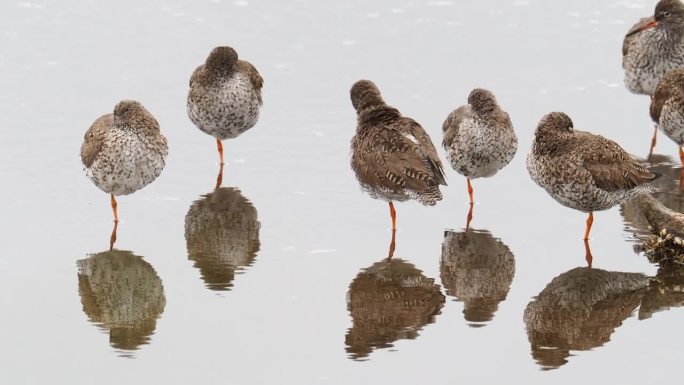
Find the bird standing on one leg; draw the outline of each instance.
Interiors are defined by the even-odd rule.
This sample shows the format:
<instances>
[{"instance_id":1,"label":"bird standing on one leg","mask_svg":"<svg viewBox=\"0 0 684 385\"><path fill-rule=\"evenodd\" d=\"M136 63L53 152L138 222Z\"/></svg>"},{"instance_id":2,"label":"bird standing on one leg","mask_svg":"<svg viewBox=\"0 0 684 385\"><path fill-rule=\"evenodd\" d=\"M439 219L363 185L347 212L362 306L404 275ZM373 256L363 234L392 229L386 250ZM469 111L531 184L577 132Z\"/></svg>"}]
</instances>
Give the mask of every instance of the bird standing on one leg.
<instances>
[{"instance_id":1,"label":"bird standing on one leg","mask_svg":"<svg viewBox=\"0 0 684 385\"><path fill-rule=\"evenodd\" d=\"M467 178L467 185L471 205L474 204L471 179L492 176L509 163L513 158L517 150L517 138L508 114L500 108L492 92L477 87L469 95L467 105L461 106L450 113L443 124L443 146L447 152L447 157L453 169Z\"/></svg>"},{"instance_id":2,"label":"bird standing on one leg","mask_svg":"<svg viewBox=\"0 0 684 385\"><path fill-rule=\"evenodd\" d=\"M654 188L647 184L660 176L649 171L642 166L616 143L601 136L573 129L573 123L569 116L561 112L553 112L544 116L536 129L533 144L527 158L527 168L531 178L557 201L565 206L589 213L583 240L588 240L593 220L593 212L608 209L643 192L654 192Z\"/></svg>"},{"instance_id":3,"label":"bird standing on one leg","mask_svg":"<svg viewBox=\"0 0 684 385\"><path fill-rule=\"evenodd\" d=\"M446 185L442 164L429 136L415 120L402 116L397 109L386 104L375 84L368 80L359 80L351 88L350 94L352 103L357 112L357 129L351 143L351 165L361 186L371 197L389 202L392 230L396 230L396 212L392 201L403 201L414 199L425 205L433 205L443 198L438 185Z\"/></svg>"},{"instance_id":4,"label":"bird standing on one leg","mask_svg":"<svg viewBox=\"0 0 684 385\"><path fill-rule=\"evenodd\" d=\"M124 100L117 104L112 113L104 115L97 119L86 132L81 149L81 157L87 175L96 186L111 196L111 204L114 216L114 221L118 222L117 204L115 196L131 194L155 180L160 174L165 165L165 158L169 152L166 138L161 134L159 125L155 118L137 101Z\"/></svg>"},{"instance_id":5,"label":"bird standing on one leg","mask_svg":"<svg viewBox=\"0 0 684 385\"><path fill-rule=\"evenodd\" d=\"M190 79L190 88L187 99L187 110L190 119L200 130L216 138L221 166L224 162L222 140L236 137L253 127L257 122L262 101L261 91L263 84L263 79L253 65L246 61L238 59L236 51L232 47L221 46L213 49L204 63L196 68Z\"/></svg>"}]
</instances>

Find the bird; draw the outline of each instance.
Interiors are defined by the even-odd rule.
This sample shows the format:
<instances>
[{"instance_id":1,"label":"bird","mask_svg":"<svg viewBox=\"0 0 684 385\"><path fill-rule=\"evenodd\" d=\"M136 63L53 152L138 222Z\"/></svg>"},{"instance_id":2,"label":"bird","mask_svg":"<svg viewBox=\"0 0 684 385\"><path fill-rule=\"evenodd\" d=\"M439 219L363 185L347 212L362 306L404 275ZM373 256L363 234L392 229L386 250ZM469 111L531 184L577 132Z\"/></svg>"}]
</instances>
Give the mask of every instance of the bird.
<instances>
[{"instance_id":1,"label":"bird","mask_svg":"<svg viewBox=\"0 0 684 385\"><path fill-rule=\"evenodd\" d=\"M238 59L238 54L233 48L226 46L220 46L213 49L204 63L196 68L192 74L189 83L189 90L187 98L187 110L190 120L202 131L216 138L220 161L220 166L224 165L222 140L235 138L251 128L257 123L262 102L262 95L263 79L255 67L247 61Z\"/></svg>"},{"instance_id":2,"label":"bird","mask_svg":"<svg viewBox=\"0 0 684 385\"><path fill-rule=\"evenodd\" d=\"M633 157L612 140L587 132L575 130L571 119L567 114L560 112L551 112L542 118L536 129L533 142L527 158L527 169L532 180L546 191L557 201L563 205L589 214L584 237L588 262L590 255L587 242L593 221L593 212L608 209L643 192L655 192L654 188L648 184L661 175L648 171Z\"/></svg>"},{"instance_id":3,"label":"bird","mask_svg":"<svg viewBox=\"0 0 684 385\"><path fill-rule=\"evenodd\" d=\"M652 119L656 124L666 135L678 145L680 160L684 165L684 151L681 146L684 145L684 68L680 68L668 72L660 81L651 100L650 109L650 115Z\"/></svg>"},{"instance_id":4,"label":"bird","mask_svg":"<svg viewBox=\"0 0 684 385\"><path fill-rule=\"evenodd\" d=\"M373 198L389 202L392 230L396 230L396 213L393 202L414 199L425 205L434 205L443 198L438 186L447 185L441 161L429 136L418 122L403 115L395 108L386 104L377 86L370 80L359 80L352 87L350 91L351 102L357 113L357 128L351 142L351 166L361 187Z\"/></svg>"},{"instance_id":5,"label":"bird","mask_svg":"<svg viewBox=\"0 0 684 385\"><path fill-rule=\"evenodd\" d=\"M491 91L477 87L469 93L467 105L460 106L449 114L442 126L443 136L442 144L447 153L447 157L453 169L467 178L467 185L471 206L474 202L471 179L492 176L509 163L513 158L517 150L518 141L508 114L500 108L494 95Z\"/></svg>"},{"instance_id":6,"label":"bird","mask_svg":"<svg viewBox=\"0 0 684 385\"><path fill-rule=\"evenodd\" d=\"M661 78L669 71L684 66L684 4L678 0L660 0L657 4L652 18L643 18L629 30L623 43L623 67L625 74L624 82L629 91L638 94L652 95Z\"/></svg>"},{"instance_id":7,"label":"bird","mask_svg":"<svg viewBox=\"0 0 684 385\"><path fill-rule=\"evenodd\" d=\"M625 67L625 58L632 47L634 43L637 38L642 38L648 33L640 33L643 29L646 26L653 23L655 20L653 16L649 16L640 19L637 23L635 23L632 27L627 33L624 38L622 47L623 63L623 67ZM656 143L657 138L658 128L656 124L653 130L653 135L651 141L648 159L651 160Z\"/></svg>"},{"instance_id":8,"label":"bird","mask_svg":"<svg viewBox=\"0 0 684 385\"><path fill-rule=\"evenodd\" d=\"M117 202L115 196L130 194L144 187L156 179L162 172L168 152L167 140L162 134L157 120L140 102L132 100L123 100L116 105L112 113L101 116L92 124L85 134L80 156L87 175L96 186L106 193L110 194L115 223L118 223Z\"/></svg>"}]
</instances>

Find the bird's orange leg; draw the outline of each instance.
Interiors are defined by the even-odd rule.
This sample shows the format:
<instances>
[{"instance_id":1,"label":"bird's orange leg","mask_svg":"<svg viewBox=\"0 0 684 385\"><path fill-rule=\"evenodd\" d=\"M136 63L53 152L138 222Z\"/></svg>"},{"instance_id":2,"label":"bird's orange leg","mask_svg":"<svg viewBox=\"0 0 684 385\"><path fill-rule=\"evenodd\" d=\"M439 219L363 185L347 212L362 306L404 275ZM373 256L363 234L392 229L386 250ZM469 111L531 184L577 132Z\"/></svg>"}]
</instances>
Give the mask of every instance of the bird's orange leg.
<instances>
[{"instance_id":1,"label":"bird's orange leg","mask_svg":"<svg viewBox=\"0 0 684 385\"><path fill-rule=\"evenodd\" d=\"M586 238L584 241L585 249L585 258L587 262L589 268L591 268L592 267L593 257L590 249L589 242Z\"/></svg>"},{"instance_id":2,"label":"bird's orange leg","mask_svg":"<svg viewBox=\"0 0 684 385\"><path fill-rule=\"evenodd\" d=\"M223 150L222 142L218 139L217 140L217 146L220 157L220 165L224 165L224 161Z\"/></svg>"},{"instance_id":3,"label":"bird's orange leg","mask_svg":"<svg viewBox=\"0 0 684 385\"><path fill-rule=\"evenodd\" d=\"M217 177L215 189L218 189L222 184L222 178L224 166L223 162L220 166L219 172Z\"/></svg>"},{"instance_id":4,"label":"bird's orange leg","mask_svg":"<svg viewBox=\"0 0 684 385\"><path fill-rule=\"evenodd\" d=\"M395 249L395 244L396 244L395 240L396 230L392 230L392 235L391 242L389 247L389 251L387 259L387 261L390 261L393 256Z\"/></svg>"},{"instance_id":5,"label":"bird's orange leg","mask_svg":"<svg viewBox=\"0 0 684 385\"><path fill-rule=\"evenodd\" d=\"M651 157L653 153L654 149L656 145L656 142L658 130L658 125L656 124L654 124L654 131L652 139L648 158L650 160Z\"/></svg>"},{"instance_id":6,"label":"bird's orange leg","mask_svg":"<svg viewBox=\"0 0 684 385\"><path fill-rule=\"evenodd\" d=\"M110 194L111 198L111 205L113 210L114 218L114 222L117 223L118 223L118 217L117 206L118 208L117 202L113 194Z\"/></svg>"},{"instance_id":7,"label":"bird's orange leg","mask_svg":"<svg viewBox=\"0 0 684 385\"><path fill-rule=\"evenodd\" d=\"M396 212L394 207L393 202L389 202L390 212L392 223L392 231L396 231Z\"/></svg>"},{"instance_id":8,"label":"bird's orange leg","mask_svg":"<svg viewBox=\"0 0 684 385\"><path fill-rule=\"evenodd\" d=\"M474 206L471 202L470 207L467 215L466 230L468 230L469 226L470 223L473 217L473 210Z\"/></svg>"},{"instance_id":9,"label":"bird's orange leg","mask_svg":"<svg viewBox=\"0 0 684 385\"><path fill-rule=\"evenodd\" d=\"M681 164L684 166L684 149L681 147L679 147L679 155Z\"/></svg>"},{"instance_id":10,"label":"bird's orange leg","mask_svg":"<svg viewBox=\"0 0 684 385\"><path fill-rule=\"evenodd\" d=\"M118 221L115 221L113 230L112 231L110 238L110 246L109 250L111 251L113 248L113 246L117 239L117 235Z\"/></svg>"},{"instance_id":11,"label":"bird's orange leg","mask_svg":"<svg viewBox=\"0 0 684 385\"><path fill-rule=\"evenodd\" d=\"M470 201L471 206L472 206L474 202L473 197L473 189L469 178L467 178L467 185Z\"/></svg>"},{"instance_id":12,"label":"bird's orange leg","mask_svg":"<svg viewBox=\"0 0 684 385\"><path fill-rule=\"evenodd\" d=\"M593 222L593 212L590 212L589 216L586 222L586 229L585 234L583 239L586 241L590 238L589 237L590 232Z\"/></svg>"}]
</instances>

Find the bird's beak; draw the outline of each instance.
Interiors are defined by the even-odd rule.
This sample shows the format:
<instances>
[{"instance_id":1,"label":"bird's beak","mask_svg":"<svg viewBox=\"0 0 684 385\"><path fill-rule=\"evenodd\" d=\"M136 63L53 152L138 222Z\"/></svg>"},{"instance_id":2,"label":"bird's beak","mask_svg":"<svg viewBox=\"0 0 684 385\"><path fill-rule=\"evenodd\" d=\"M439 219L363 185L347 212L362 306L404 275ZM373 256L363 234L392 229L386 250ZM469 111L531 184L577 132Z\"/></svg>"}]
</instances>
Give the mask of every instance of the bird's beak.
<instances>
[{"instance_id":1,"label":"bird's beak","mask_svg":"<svg viewBox=\"0 0 684 385\"><path fill-rule=\"evenodd\" d=\"M658 25L659 24L655 21L652 21L628 33L626 36L630 36L647 29L652 28Z\"/></svg>"}]
</instances>

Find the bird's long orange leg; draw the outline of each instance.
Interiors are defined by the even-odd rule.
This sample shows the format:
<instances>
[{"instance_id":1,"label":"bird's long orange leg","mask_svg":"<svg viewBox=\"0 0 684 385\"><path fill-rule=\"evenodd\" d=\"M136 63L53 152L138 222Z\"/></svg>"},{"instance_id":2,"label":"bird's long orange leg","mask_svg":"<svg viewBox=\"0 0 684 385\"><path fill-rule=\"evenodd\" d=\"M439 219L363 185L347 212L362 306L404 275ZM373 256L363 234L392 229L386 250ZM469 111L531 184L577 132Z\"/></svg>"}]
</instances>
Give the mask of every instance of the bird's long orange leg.
<instances>
[{"instance_id":1,"label":"bird's long orange leg","mask_svg":"<svg viewBox=\"0 0 684 385\"><path fill-rule=\"evenodd\" d=\"M220 157L220 165L224 165L224 161L223 150L222 142L218 139L217 140L217 146Z\"/></svg>"},{"instance_id":2,"label":"bird's long orange leg","mask_svg":"<svg viewBox=\"0 0 684 385\"><path fill-rule=\"evenodd\" d=\"M589 242L586 238L584 241L585 249L585 258L587 262L589 268L591 268L592 267L593 257L590 249Z\"/></svg>"},{"instance_id":3,"label":"bird's long orange leg","mask_svg":"<svg viewBox=\"0 0 684 385\"><path fill-rule=\"evenodd\" d=\"M586 241L590 238L589 237L590 232L593 222L593 212L590 212L589 216L586 222L586 229L585 234L583 239Z\"/></svg>"},{"instance_id":4,"label":"bird's long orange leg","mask_svg":"<svg viewBox=\"0 0 684 385\"><path fill-rule=\"evenodd\" d=\"M117 202L113 194L110 194L111 198L111 205L113 210L114 218L114 222L117 223L118 223L118 217L117 206L118 208Z\"/></svg>"},{"instance_id":5,"label":"bird's long orange leg","mask_svg":"<svg viewBox=\"0 0 684 385\"><path fill-rule=\"evenodd\" d=\"M220 167L219 172L217 177L215 189L218 189L222 184L222 178L223 174L224 164L221 164Z\"/></svg>"},{"instance_id":6,"label":"bird's long orange leg","mask_svg":"<svg viewBox=\"0 0 684 385\"><path fill-rule=\"evenodd\" d=\"M471 202L470 207L467 215L466 230L468 230L470 224L473 217L473 210L474 206Z\"/></svg>"},{"instance_id":7,"label":"bird's long orange leg","mask_svg":"<svg viewBox=\"0 0 684 385\"><path fill-rule=\"evenodd\" d=\"M395 243L396 237L395 239L396 234L396 230L392 230L392 235L391 242L389 248L389 252L388 254L387 261L391 260L391 259L393 256L395 249L396 241Z\"/></svg>"},{"instance_id":8,"label":"bird's long orange leg","mask_svg":"<svg viewBox=\"0 0 684 385\"><path fill-rule=\"evenodd\" d=\"M396 231L396 212L394 207L393 202L389 202L390 212L392 223L392 231Z\"/></svg>"},{"instance_id":9,"label":"bird's long orange leg","mask_svg":"<svg viewBox=\"0 0 684 385\"><path fill-rule=\"evenodd\" d=\"M473 197L473 190L470 179L468 177L467 179L467 185L470 201L471 206L472 206L474 202Z\"/></svg>"},{"instance_id":10,"label":"bird's long orange leg","mask_svg":"<svg viewBox=\"0 0 684 385\"><path fill-rule=\"evenodd\" d=\"M111 234L110 239L110 246L109 250L111 251L113 249L114 243L115 243L117 239L117 235L118 221L115 221L114 223L114 227Z\"/></svg>"},{"instance_id":11,"label":"bird's long orange leg","mask_svg":"<svg viewBox=\"0 0 684 385\"><path fill-rule=\"evenodd\" d=\"M656 142L658 130L658 125L656 124L654 124L654 131L651 143L648 159L650 160L651 157L653 153L654 149L656 145Z\"/></svg>"}]
</instances>

